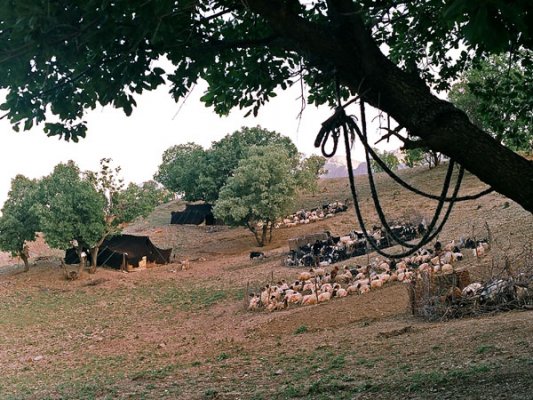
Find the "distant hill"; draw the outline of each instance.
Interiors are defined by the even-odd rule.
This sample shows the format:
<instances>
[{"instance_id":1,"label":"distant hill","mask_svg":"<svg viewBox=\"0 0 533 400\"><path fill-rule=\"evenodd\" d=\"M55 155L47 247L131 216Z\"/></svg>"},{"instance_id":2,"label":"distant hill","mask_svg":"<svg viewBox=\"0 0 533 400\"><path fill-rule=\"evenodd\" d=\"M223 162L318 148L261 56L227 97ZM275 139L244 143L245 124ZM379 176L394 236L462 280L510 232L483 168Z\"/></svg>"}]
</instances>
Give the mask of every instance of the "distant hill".
<instances>
[{"instance_id":1,"label":"distant hill","mask_svg":"<svg viewBox=\"0 0 533 400\"><path fill-rule=\"evenodd\" d=\"M348 173L345 156L335 156L329 159L328 159L324 167L328 172L320 177L322 178L338 178L347 177ZM354 175L363 175L367 173L367 166L366 162L362 162L355 160L351 160L354 167Z\"/></svg>"}]
</instances>

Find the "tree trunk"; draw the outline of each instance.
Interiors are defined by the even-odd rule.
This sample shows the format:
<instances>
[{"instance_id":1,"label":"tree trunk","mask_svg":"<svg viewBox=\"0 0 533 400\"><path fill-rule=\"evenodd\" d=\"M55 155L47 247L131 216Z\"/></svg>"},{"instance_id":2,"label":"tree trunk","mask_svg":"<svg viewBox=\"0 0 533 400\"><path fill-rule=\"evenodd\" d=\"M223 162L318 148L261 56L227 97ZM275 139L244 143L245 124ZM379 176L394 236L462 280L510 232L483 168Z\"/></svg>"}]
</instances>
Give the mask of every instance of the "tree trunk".
<instances>
[{"instance_id":1,"label":"tree trunk","mask_svg":"<svg viewBox=\"0 0 533 400\"><path fill-rule=\"evenodd\" d=\"M514 200L527 210L533 213L533 163L503 146L492 137L470 122L465 114L450 103L435 97L422 79L415 74L402 70L383 55L364 24L353 0L328 0L328 12L333 23L326 25L321 25L299 17L291 2L282 0L247 0L250 9L267 20L280 37L284 48L302 55L313 65L324 72L335 70L342 84L359 94L365 102L388 113L413 136L420 137L428 148L446 155L457 162L500 193Z\"/></svg>"},{"instance_id":2,"label":"tree trunk","mask_svg":"<svg viewBox=\"0 0 533 400\"><path fill-rule=\"evenodd\" d=\"M91 273L95 273L96 272L97 264L97 258L99 250L99 245L97 246L95 246L90 249L91 261L91 265L89 269L90 274Z\"/></svg>"},{"instance_id":3,"label":"tree trunk","mask_svg":"<svg viewBox=\"0 0 533 400\"><path fill-rule=\"evenodd\" d=\"M253 233L257 243L259 247L263 247L264 243L258 233L256 228L252 226L249 222L246 222L246 225L251 232Z\"/></svg>"},{"instance_id":4,"label":"tree trunk","mask_svg":"<svg viewBox=\"0 0 533 400\"><path fill-rule=\"evenodd\" d=\"M19 255L20 257L24 263L24 272L28 272L29 270L29 259L28 254L24 251L22 251Z\"/></svg>"},{"instance_id":5,"label":"tree trunk","mask_svg":"<svg viewBox=\"0 0 533 400\"><path fill-rule=\"evenodd\" d=\"M261 242L260 247L263 247L267 240L268 230L268 222L266 223L264 223L262 227Z\"/></svg>"}]
</instances>

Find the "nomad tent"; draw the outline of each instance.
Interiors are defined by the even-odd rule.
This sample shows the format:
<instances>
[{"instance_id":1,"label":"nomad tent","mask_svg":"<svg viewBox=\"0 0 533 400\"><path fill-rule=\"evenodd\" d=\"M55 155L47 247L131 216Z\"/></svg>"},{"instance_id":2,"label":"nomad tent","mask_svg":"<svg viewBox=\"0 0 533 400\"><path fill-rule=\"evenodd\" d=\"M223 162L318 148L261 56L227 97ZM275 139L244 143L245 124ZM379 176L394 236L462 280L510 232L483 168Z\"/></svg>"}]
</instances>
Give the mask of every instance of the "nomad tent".
<instances>
[{"instance_id":1,"label":"nomad tent","mask_svg":"<svg viewBox=\"0 0 533 400\"><path fill-rule=\"evenodd\" d=\"M171 224L190 224L199 225L205 222L206 225L216 225L218 224L214 217L211 204L187 204L185 210L176 212L171 212Z\"/></svg>"},{"instance_id":2,"label":"nomad tent","mask_svg":"<svg viewBox=\"0 0 533 400\"><path fill-rule=\"evenodd\" d=\"M103 242L99 249L97 260L97 265L102 267L102 265L114 268L120 268L127 269L129 266L138 267L143 257L146 257L146 262L160 264L165 264L170 262L170 257L172 249L161 249L155 246L147 236L136 236L124 234L111 237ZM65 263L70 264L79 263L79 259L74 248L66 250ZM85 252L89 255L89 250Z\"/></svg>"}]
</instances>

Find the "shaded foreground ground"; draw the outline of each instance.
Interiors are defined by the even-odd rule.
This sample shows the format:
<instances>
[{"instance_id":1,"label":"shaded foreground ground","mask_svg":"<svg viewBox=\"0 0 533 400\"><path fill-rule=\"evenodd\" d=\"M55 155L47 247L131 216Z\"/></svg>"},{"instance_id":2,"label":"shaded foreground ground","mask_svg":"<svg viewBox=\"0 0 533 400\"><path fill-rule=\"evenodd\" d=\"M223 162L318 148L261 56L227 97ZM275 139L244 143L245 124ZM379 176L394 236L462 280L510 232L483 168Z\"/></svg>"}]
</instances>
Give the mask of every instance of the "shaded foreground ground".
<instances>
[{"instance_id":1,"label":"shaded foreground ground","mask_svg":"<svg viewBox=\"0 0 533 400\"><path fill-rule=\"evenodd\" d=\"M55 260L39 263L24 275L18 267L0 268L0 330L0 399L144 399L299 399L377 399L409 398L414 399L531 399L533 395L533 312L519 311L430 323L414 318L408 313L406 288L401 284L393 284L365 295L339 299L317 306L295 307L277 313L245 312L243 298L246 287L257 288L272 280L294 279L298 270L281 266L287 238L326 228L339 235L355 228L351 212L319 223L276 232L275 241L266 248L268 259L254 263L247 258L253 246L251 235L242 229L163 226L156 216L129 229L150 234L158 244L173 245L178 259L192 258L190 270L182 271L177 263L128 274L104 269L75 282L65 282ZM460 265L469 269L474 277L487 276L507 255L518 269L519 255L532 241L533 216L506 199L494 193L478 201L458 205L441 237L441 241L472 234L483 237L487 222L495 245L482 261L469 256ZM397 215L431 212L431 203L421 203L387 185L383 190L387 208ZM327 192L301 200L305 204L348 197L344 180L327 182ZM430 188L441 172L420 171L411 179ZM465 189L474 192L483 186L470 176ZM367 256L356 261L367 262Z\"/></svg>"}]
</instances>

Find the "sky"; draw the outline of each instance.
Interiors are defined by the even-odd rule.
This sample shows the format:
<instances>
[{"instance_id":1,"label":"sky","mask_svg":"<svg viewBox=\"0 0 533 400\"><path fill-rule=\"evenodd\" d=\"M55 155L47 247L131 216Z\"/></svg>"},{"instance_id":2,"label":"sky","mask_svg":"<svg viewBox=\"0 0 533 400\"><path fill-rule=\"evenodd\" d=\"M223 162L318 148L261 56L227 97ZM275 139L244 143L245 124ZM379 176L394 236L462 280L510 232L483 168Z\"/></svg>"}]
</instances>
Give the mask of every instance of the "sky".
<instances>
[{"instance_id":1,"label":"sky","mask_svg":"<svg viewBox=\"0 0 533 400\"><path fill-rule=\"evenodd\" d=\"M194 142L208 148L212 143L244 126L256 126L275 131L291 138L301 152L307 155L319 154L312 144L323 122L334 112L327 107L307 106L299 122L298 115L301 106L299 88L294 87L280 93L259 111L258 117L244 117L245 111L236 109L228 116L221 118L199 101L205 87L197 87L183 104L176 104L168 93L168 87L162 86L156 90L144 93L136 98L138 106L129 118L120 110L108 106L88 112L84 118L88 123L87 137L76 143L59 140L55 137L47 137L40 126L24 132L14 132L6 119L0 120L0 145L2 150L0 160L0 209L7 197L11 181L18 173L30 178L40 178L49 174L58 163L73 160L83 170L98 171L100 158L111 157L113 166L120 166L122 175L126 183L132 182L139 183L152 179L161 161L162 153L172 145ZM361 147L356 144L352 153L354 159L362 160L364 156ZM378 129L375 122L369 130L371 141L376 142ZM392 142L388 144L382 144L380 148L390 150L398 148L400 143Z\"/></svg>"}]
</instances>

